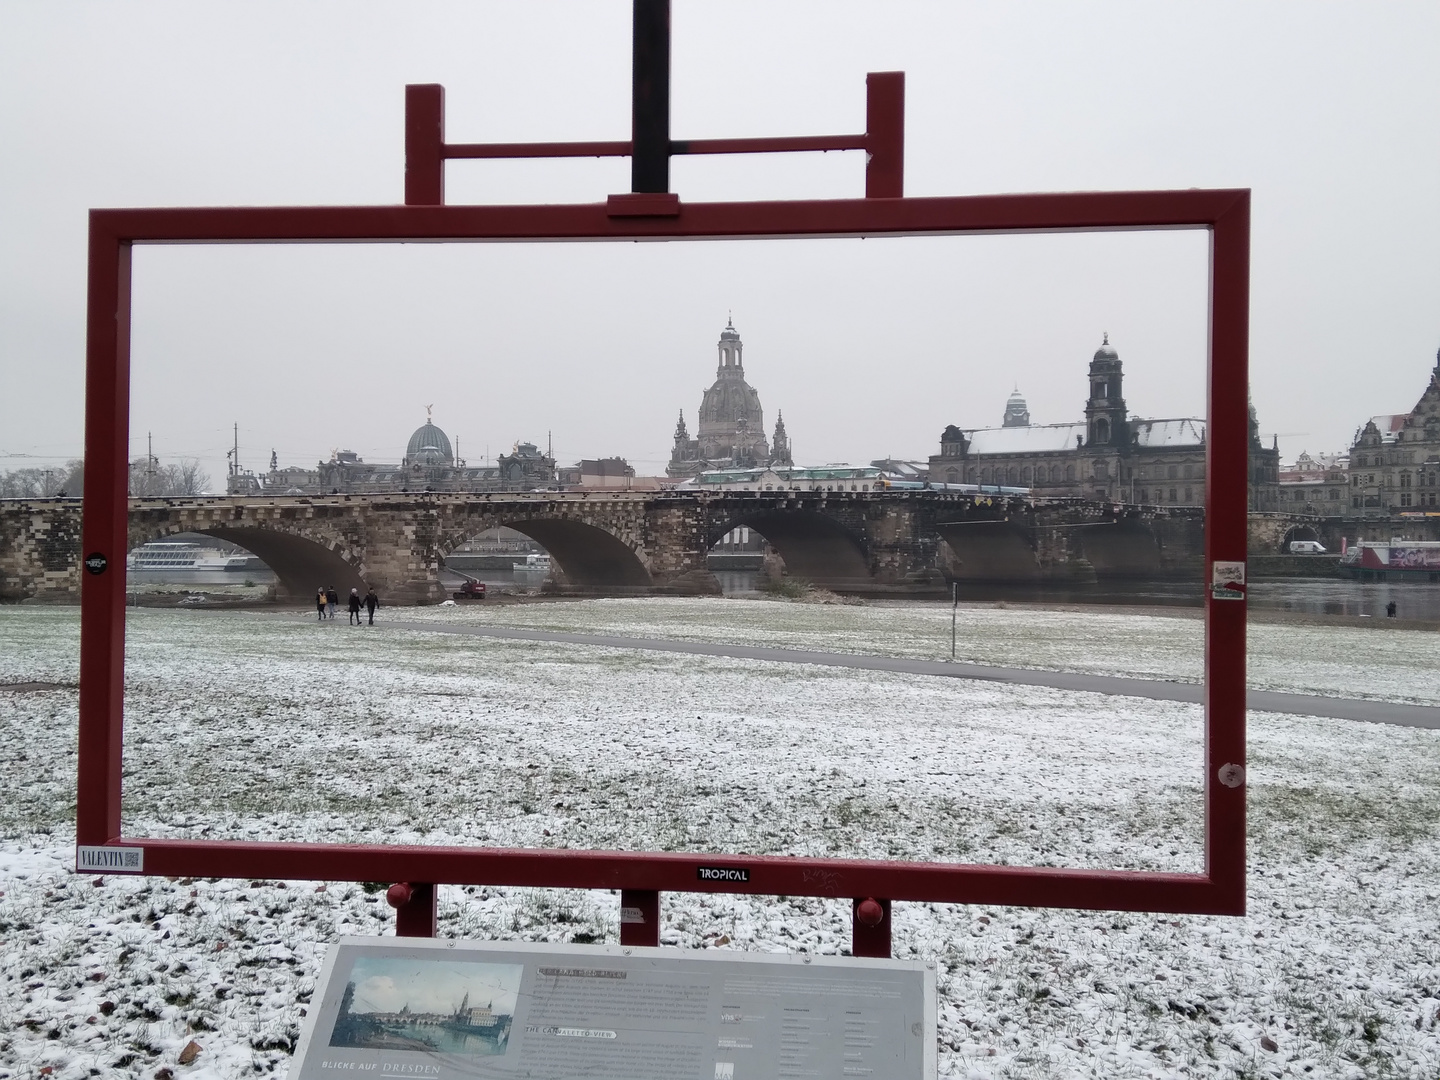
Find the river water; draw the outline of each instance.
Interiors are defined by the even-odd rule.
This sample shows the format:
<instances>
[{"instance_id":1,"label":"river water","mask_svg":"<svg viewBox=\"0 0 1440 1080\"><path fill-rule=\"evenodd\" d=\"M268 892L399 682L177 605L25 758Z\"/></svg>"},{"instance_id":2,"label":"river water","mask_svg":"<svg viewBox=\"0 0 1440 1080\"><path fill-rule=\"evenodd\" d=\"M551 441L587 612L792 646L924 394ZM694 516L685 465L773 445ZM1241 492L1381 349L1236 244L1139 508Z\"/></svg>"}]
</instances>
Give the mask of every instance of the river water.
<instances>
[{"instance_id":1,"label":"river water","mask_svg":"<svg viewBox=\"0 0 1440 1080\"><path fill-rule=\"evenodd\" d=\"M1251 582L1247 590L1250 610L1333 615L1385 617L1388 603L1395 602L1399 619L1440 621L1440 585L1424 582L1364 582L1335 578L1331 579L1292 579ZM1005 601L1043 603L1201 607L1204 593L1198 584L1173 582L1107 582L1088 587L1063 589L1016 586L961 586L960 598L965 601Z\"/></svg>"},{"instance_id":2,"label":"river water","mask_svg":"<svg viewBox=\"0 0 1440 1080\"><path fill-rule=\"evenodd\" d=\"M1314 614L1385 617L1388 603L1395 602L1399 619L1440 621L1440 584L1421 582L1363 582L1340 578L1271 580L1251 583L1247 591L1250 609ZM962 584L959 595L963 602L995 602L1120 605L1174 607L1201 607L1204 595L1198 584L1178 582L1110 582L1081 587L1059 588L1012 585ZM758 590L758 572L724 571L716 574L726 595L743 595Z\"/></svg>"},{"instance_id":3,"label":"river water","mask_svg":"<svg viewBox=\"0 0 1440 1080\"><path fill-rule=\"evenodd\" d=\"M1421 582L1362 582L1343 578L1266 580L1252 583L1248 589L1250 609L1334 615L1385 617L1387 604L1394 601L1400 619L1440 621L1440 584ZM971 584L961 585L960 600L967 602L998 602L1200 607L1202 591L1195 584L1168 582L1104 582L1092 586L1064 588ZM276 579L268 569L237 573L221 571L176 571L129 573L130 583L164 583L190 586L198 591L223 585L237 586L249 581L262 588ZM478 575L492 591L539 589L548 575L546 568L483 571ZM758 571L719 571L716 575L725 594L739 596L757 592L760 579ZM458 588L463 577L446 572L441 579L448 592Z\"/></svg>"}]
</instances>

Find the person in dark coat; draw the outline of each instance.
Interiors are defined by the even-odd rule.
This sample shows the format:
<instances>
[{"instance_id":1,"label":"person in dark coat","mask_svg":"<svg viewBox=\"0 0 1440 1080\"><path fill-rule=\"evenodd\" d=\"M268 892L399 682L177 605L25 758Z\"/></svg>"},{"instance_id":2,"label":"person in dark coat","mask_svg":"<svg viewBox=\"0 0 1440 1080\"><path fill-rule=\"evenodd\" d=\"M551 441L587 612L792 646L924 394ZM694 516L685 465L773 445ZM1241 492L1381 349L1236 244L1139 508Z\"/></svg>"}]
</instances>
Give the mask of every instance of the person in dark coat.
<instances>
[{"instance_id":1,"label":"person in dark coat","mask_svg":"<svg viewBox=\"0 0 1440 1080\"><path fill-rule=\"evenodd\" d=\"M318 619L323 621L326 616L327 597L325 589L323 587L317 590L316 602L317 606L317 615Z\"/></svg>"},{"instance_id":2,"label":"person in dark coat","mask_svg":"<svg viewBox=\"0 0 1440 1080\"><path fill-rule=\"evenodd\" d=\"M368 619L369 625L374 625L374 613L379 604L378 598L372 586L364 598L364 604L368 613Z\"/></svg>"},{"instance_id":3,"label":"person in dark coat","mask_svg":"<svg viewBox=\"0 0 1440 1080\"><path fill-rule=\"evenodd\" d=\"M360 614L362 602L357 588L351 588L348 600L349 620L352 624L357 626L361 625Z\"/></svg>"},{"instance_id":4,"label":"person in dark coat","mask_svg":"<svg viewBox=\"0 0 1440 1080\"><path fill-rule=\"evenodd\" d=\"M328 617L333 620L335 617L335 612L338 606L339 598L338 593L333 585L327 587L326 594Z\"/></svg>"}]
</instances>

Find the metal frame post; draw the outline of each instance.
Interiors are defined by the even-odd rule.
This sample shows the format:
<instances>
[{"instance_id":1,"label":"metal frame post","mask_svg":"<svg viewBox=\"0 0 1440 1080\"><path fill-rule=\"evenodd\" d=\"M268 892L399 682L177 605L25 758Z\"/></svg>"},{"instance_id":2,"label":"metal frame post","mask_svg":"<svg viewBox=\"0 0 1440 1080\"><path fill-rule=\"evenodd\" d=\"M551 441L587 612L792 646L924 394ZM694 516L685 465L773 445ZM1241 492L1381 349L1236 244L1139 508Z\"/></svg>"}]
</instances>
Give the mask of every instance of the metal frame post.
<instances>
[{"instance_id":1,"label":"metal frame post","mask_svg":"<svg viewBox=\"0 0 1440 1080\"><path fill-rule=\"evenodd\" d=\"M669 193L670 113L671 14L669 0L634 0L633 9L631 188L633 193Z\"/></svg>"},{"instance_id":2,"label":"metal frame post","mask_svg":"<svg viewBox=\"0 0 1440 1080\"><path fill-rule=\"evenodd\" d=\"M444 87L437 84L412 84L405 87L405 145L406 157L405 180L405 205L444 205Z\"/></svg>"},{"instance_id":3,"label":"metal frame post","mask_svg":"<svg viewBox=\"0 0 1440 1080\"><path fill-rule=\"evenodd\" d=\"M77 779L77 844L96 845L112 842L121 836L121 794L128 517L132 245L100 228L92 214L88 264L85 459L90 466L83 496L81 598L82 609Z\"/></svg>"},{"instance_id":4,"label":"metal frame post","mask_svg":"<svg viewBox=\"0 0 1440 1080\"><path fill-rule=\"evenodd\" d=\"M390 886L386 894L386 901L396 910L396 937L434 937L436 933L438 913L438 888L432 883L401 882Z\"/></svg>"},{"instance_id":5,"label":"metal frame post","mask_svg":"<svg viewBox=\"0 0 1440 1080\"><path fill-rule=\"evenodd\" d=\"M1250 239L1251 215L1248 195L1228 207L1211 230L1211 271L1210 364L1207 372L1206 511L1204 534L1206 586L1205 601L1205 871L1222 905L1241 913L1245 910L1246 761L1246 658L1247 600L1218 598L1210 586L1217 561L1244 564L1247 557L1250 449L1248 358Z\"/></svg>"},{"instance_id":6,"label":"metal frame post","mask_svg":"<svg viewBox=\"0 0 1440 1080\"><path fill-rule=\"evenodd\" d=\"M658 890L623 889L620 898L620 944L628 946L658 946L660 933L660 894Z\"/></svg>"},{"instance_id":7,"label":"metal frame post","mask_svg":"<svg viewBox=\"0 0 1440 1080\"><path fill-rule=\"evenodd\" d=\"M892 953L892 905L889 899L857 898L852 901L852 956L889 958Z\"/></svg>"},{"instance_id":8,"label":"metal frame post","mask_svg":"<svg viewBox=\"0 0 1440 1080\"><path fill-rule=\"evenodd\" d=\"M866 198L903 198L905 72L877 72L868 74L866 79L867 99L866 149L868 153L866 169Z\"/></svg>"}]
</instances>

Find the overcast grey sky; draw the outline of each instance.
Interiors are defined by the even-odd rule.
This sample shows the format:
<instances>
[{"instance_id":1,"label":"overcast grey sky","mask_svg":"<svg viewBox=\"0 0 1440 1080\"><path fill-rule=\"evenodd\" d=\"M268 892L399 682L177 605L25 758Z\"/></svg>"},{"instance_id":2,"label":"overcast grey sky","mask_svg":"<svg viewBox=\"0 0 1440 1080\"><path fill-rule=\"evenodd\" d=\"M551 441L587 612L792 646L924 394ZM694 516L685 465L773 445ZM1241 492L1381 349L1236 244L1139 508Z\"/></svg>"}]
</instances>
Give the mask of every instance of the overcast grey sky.
<instances>
[{"instance_id":1,"label":"overcast grey sky","mask_svg":"<svg viewBox=\"0 0 1440 1080\"><path fill-rule=\"evenodd\" d=\"M801 462L928 456L945 424L994 425L1017 384L1038 424L1080 417L1088 358L1107 330L1126 364L1128 404L1142 416L1203 415L1205 240L1197 232L1095 236L639 245L149 248L136 253L133 453L152 430L160 458L200 457L221 485L232 423L239 423L243 465L310 464L340 447L395 461L429 405L472 463L552 432L559 459L622 454L643 473L663 470L678 410L689 421L714 374L715 342L731 310L771 428L781 409ZM1440 4L699 3L675 0L672 130L676 138L862 131L866 71L907 71L907 194L1247 186L1253 188L1252 388L1263 432L1279 434L1283 454L1342 449L1369 414L1408 410L1425 387L1440 341ZM0 468L56 464L82 450L85 215L90 206L393 203L402 199L404 83L443 82L452 141L628 138L629 2L0 4ZM671 183L685 200L855 196L863 192L863 160L856 154L675 159ZM453 162L446 173L449 202L595 201L628 188L628 161Z\"/></svg>"}]
</instances>

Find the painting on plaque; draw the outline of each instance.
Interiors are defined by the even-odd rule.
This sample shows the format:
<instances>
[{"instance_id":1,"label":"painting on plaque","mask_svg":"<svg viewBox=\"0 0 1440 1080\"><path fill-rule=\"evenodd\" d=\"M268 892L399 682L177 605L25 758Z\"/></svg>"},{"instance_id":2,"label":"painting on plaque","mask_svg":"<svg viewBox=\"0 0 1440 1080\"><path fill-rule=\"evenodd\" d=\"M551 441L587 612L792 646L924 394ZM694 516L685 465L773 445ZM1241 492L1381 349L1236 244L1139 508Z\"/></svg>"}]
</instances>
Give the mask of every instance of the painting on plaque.
<instances>
[{"instance_id":1,"label":"painting on plaque","mask_svg":"<svg viewBox=\"0 0 1440 1080\"><path fill-rule=\"evenodd\" d=\"M524 966L516 964L455 962L440 958L405 958L361 955L354 960L329 1040L329 1046L470 1056L504 1054L508 1043Z\"/></svg>"}]
</instances>

